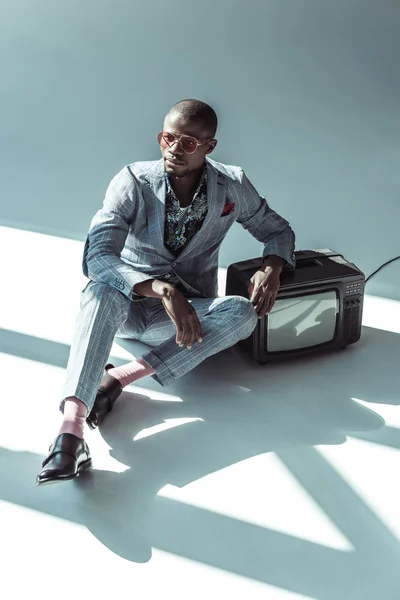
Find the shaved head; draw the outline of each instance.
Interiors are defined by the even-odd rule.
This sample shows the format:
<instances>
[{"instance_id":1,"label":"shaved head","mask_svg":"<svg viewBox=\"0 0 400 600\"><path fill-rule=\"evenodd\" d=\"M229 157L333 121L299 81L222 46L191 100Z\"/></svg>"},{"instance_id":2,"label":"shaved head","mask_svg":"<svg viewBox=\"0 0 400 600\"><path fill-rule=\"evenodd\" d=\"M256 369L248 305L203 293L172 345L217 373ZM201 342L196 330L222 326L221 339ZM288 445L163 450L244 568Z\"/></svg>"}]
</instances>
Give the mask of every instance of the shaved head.
<instances>
[{"instance_id":1,"label":"shaved head","mask_svg":"<svg viewBox=\"0 0 400 600\"><path fill-rule=\"evenodd\" d=\"M179 117L184 120L193 122L202 125L204 132L213 138L215 136L218 124L217 116L213 108L204 102L194 99L185 99L175 104L168 113L168 116Z\"/></svg>"},{"instance_id":2,"label":"shaved head","mask_svg":"<svg viewBox=\"0 0 400 600\"><path fill-rule=\"evenodd\" d=\"M168 175L174 178L174 181L192 181L193 185L198 182L204 167L206 156L213 152L217 144L215 137L218 122L216 113L209 105L201 101L193 99L186 99L175 104L169 111L164 120L163 131L172 134L174 142L161 144L159 139L161 153L164 159L165 170ZM186 152L180 140L182 136L194 138L197 146L194 152Z\"/></svg>"}]
</instances>

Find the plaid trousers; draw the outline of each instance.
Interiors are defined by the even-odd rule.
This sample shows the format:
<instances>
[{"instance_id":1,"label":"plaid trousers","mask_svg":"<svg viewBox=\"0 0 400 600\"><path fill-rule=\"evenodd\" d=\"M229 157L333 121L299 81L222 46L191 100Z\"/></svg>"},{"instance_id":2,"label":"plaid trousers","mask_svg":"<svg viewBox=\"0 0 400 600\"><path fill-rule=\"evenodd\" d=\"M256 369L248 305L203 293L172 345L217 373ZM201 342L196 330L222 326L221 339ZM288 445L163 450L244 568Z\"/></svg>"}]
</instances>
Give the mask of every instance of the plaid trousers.
<instances>
[{"instance_id":1,"label":"plaid trousers","mask_svg":"<svg viewBox=\"0 0 400 600\"><path fill-rule=\"evenodd\" d=\"M155 372L154 379L164 386L187 373L208 357L230 347L240 340L250 336L257 323L257 316L253 306L248 299L237 296L230 296L218 298L188 298L198 315L202 328L203 340L201 344L196 342L190 350L178 346L175 341L176 329L159 299L149 298L133 302L118 290L107 284L90 281L81 294L81 305L76 324L67 367L66 378L60 408L63 412L64 398L75 396L85 403L90 411L93 406L98 387L115 337L119 337L138 340L153 348L141 357Z\"/></svg>"}]
</instances>

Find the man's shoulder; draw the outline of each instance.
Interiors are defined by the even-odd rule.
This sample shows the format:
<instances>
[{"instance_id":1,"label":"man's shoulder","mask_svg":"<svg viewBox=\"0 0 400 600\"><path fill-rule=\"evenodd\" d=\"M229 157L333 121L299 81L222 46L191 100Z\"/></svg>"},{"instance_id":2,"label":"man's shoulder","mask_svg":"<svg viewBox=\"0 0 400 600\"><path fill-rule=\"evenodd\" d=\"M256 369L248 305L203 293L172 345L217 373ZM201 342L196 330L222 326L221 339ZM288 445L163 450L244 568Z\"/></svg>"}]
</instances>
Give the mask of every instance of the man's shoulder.
<instances>
[{"instance_id":1,"label":"man's shoulder","mask_svg":"<svg viewBox=\"0 0 400 600\"><path fill-rule=\"evenodd\" d=\"M148 161L139 161L128 164L125 168L131 175L139 180L146 179L147 176L152 174L155 175L163 175L163 163L162 158L158 160Z\"/></svg>"},{"instance_id":2,"label":"man's shoulder","mask_svg":"<svg viewBox=\"0 0 400 600\"><path fill-rule=\"evenodd\" d=\"M164 166L162 158L161 160L145 161L140 161L131 163L124 166L116 176L120 180L129 180L134 181L135 179L140 182L146 181L163 176L164 172ZM218 173L227 178L233 182L241 183L243 176L243 169L239 166L229 165L207 158L208 165Z\"/></svg>"},{"instance_id":3,"label":"man's shoulder","mask_svg":"<svg viewBox=\"0 0 400 600\"><path fill-rule=\"evenodd\" d=\"M155 178L159 178L159 174L163 172L163 166L161 161L141 161L127 164L118 171L112 178L109 184L108 191L115 193L128 193L139 187L147 181L150 181ZM151 173L154 176L151 178Z\"/></svg>"},{"instance_id":4,"label":"man's shoulder","mask_svg":"<svg viewBox=\"0 0 400 600\"><path fill-rule=\"evenodd\" d=\"M164 166L163 161L161 158L160 160L135 162L130 164L126 167L137 179L145 178L149 175L162 175L164 172ZM241 167L232 165L229 165L207 158L207 162L216 170L220 173L235 181L241 181L243 175L243 171Z\"/></svg>"},{"instance_id":5,"label":"man's shoulder","mask_svg":"<svg viewBox=\"0 0 400 600\"><path fill-rule=\"evenodd\" d=\"M229 179L236 182L241 182L243 175L243 170L240 166L230 165L218 162L207 157L207 162L219 173L225 176Z\"/></svg>"}]
</instances>

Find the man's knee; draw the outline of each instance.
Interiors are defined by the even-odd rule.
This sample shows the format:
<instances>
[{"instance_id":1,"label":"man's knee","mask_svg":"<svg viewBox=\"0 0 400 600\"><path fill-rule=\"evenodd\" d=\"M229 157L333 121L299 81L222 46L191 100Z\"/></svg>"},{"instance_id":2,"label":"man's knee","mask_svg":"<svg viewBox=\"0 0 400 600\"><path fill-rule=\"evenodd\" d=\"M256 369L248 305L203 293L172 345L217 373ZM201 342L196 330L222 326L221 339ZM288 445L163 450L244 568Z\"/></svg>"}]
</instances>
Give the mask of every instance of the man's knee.
<instances>
[{"instance_id":1,"label":"man's knee","mask_svg":"<svg viewBox=\"0 0 400 600\"><path fill-rule=\"evenodd\" d=\"M106 307L111 311L110 316L114 313L120 312L127 313L131 302L127 297L118 290L107 284L99 282L90 281L82 293L81 305L82 307L88 303L94 303L97 305L101 303L108 306Z\"/></svg>"},{"instance_id":2,"label":"man's knee","mask_svg":"<svg viewBox=\"0 0 400 600\"><path fill-rule=\"evenodd\" d=\"M250 300L241 296L234 296L232 298L235 308L239 315L241 315L244 319L248 319L251 323L254 328L257 323L258 318L254 306L250 301Z\"/></svg>"},{"instance_id":3,"label":"man's knee","mask_svg":"<svg viewBox=\"0 0 400 600\"><path fill-rule=\"evenodd\" d=\"M229 296L224 299L223 303L229 310L231 318L236 318L242 325L245 330L244 334L246 337L252 333L256 326L258 321L257 314L252 303L248 299L241 296Z\"/></svg>"}]
</instances>

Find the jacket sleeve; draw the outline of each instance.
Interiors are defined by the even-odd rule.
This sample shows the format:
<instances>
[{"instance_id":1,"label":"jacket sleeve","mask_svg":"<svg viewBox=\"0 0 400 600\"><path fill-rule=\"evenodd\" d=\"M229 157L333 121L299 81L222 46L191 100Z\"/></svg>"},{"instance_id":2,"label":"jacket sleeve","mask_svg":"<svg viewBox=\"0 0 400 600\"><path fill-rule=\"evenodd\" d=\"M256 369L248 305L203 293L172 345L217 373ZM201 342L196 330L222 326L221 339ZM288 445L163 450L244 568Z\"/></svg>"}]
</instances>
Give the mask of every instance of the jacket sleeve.
<instances>
[{"instance_id":1,"label":"jacket sleeve","mask_svg":"<svg viewBox=\"0 0 400 600\"><path fill-rule=\"evenodd\" d=\"M120 255L126 240L130 225L136 218L139 207L136 181L127 166L123 168L112 180L108 187L102 207L93 218L85 244L82 267L83 273L93 281L105 283L115 288L130 298L139 297L133 292L133 288L136 284L149 279L149 275L135 270L121 259Z\"/></svg>"},{"instance_id":2,"label":"jacket sleeve","mask_svg":"<svg viewBox=\"0 0 400 600\"><path fill-rule=\"evenodd\" d=\"M242 170L240 190L235 193L240 193L240 198L238 199L239 213L236 220L247 230L251 233L253 237L264 244L263 256L276 255L284 259L289 267L295 269L295 235L288 222L271 208L265 198L261 197Z\"/></svg>"}]
</instances>

